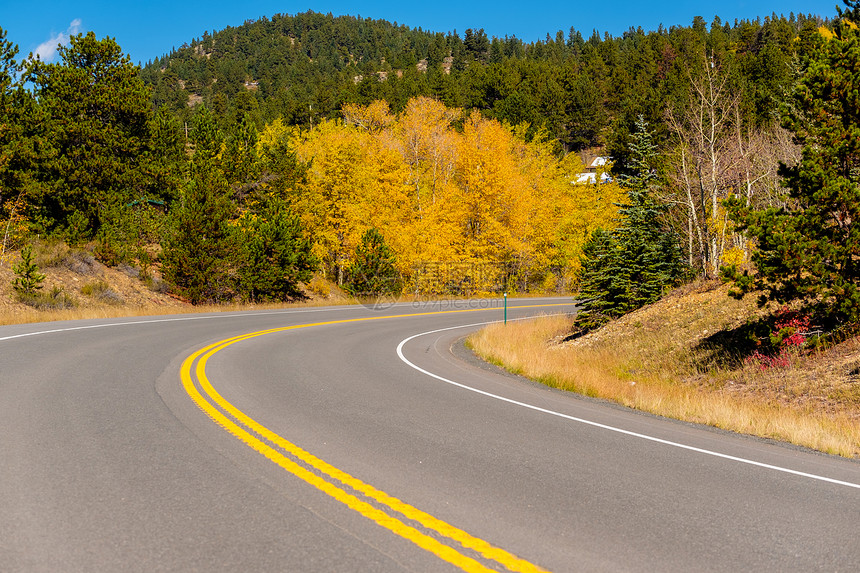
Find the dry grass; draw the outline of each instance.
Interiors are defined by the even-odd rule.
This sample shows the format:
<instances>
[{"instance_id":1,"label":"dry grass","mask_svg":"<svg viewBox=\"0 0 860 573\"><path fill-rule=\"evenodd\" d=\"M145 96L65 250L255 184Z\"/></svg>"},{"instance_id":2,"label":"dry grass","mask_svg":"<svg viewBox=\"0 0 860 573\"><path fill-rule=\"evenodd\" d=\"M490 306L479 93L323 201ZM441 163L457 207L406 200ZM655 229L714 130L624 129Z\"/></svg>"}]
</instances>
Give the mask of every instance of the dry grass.
<instances>
[{"instance_id":1,"label":"dry grass","mask_svg":"<svg viewBox=\"0 0 860 573\"><path fill-rule=\"evenodd\" d=\"M110 300L91 306L78 307L70 309L50 310L40 310L32 308L16 309L11 311L0 309L0 325L20 324L72 320L113 318L146 316L221 312L225 313L257 310L314 307L328 306L354 303L347 300L339 300L310 299L305 301L284 303L193 305L181 303L174 306L155 305L139 306L131 306Z\"/></svg>"},{"instance_id":2,"label":"dry grass","mask_svg":"<svg viewBox=\"0 0 860 573\"><path fill-rule=\"evenodd\" d=\"M470 337L469 344L479 355L514 372L558 388L608 400L654 414L791 443L846 457L860 457L860 382L856 379L860 360L860 343L854 340L813 356L795 356L788 367L764 370L748 362L716 357L708 345L709 335L741 325L754 311L749 302L737 302L725 296L724 290L708 287L676 293L654 306L638 311L591 335L572 341L563 341L573 322L569 316L542 317L533 321L492 325Z\"/></svg>"}]
</instances>

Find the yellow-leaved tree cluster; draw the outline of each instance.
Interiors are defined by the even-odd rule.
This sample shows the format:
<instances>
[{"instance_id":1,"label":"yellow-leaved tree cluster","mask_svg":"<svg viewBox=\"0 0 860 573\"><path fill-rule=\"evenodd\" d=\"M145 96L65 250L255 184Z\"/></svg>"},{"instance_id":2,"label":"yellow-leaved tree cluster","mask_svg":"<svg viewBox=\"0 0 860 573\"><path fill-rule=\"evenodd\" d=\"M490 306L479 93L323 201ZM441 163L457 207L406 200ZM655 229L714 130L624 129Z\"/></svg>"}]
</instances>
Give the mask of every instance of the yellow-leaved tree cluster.
<instances>
[{"instance_id":1,"label":"yellow-leaved tree cluster","mask_svg":"<svg viewBox=\"0 0 860 573\"><path fill-rule=\"evenodd\" d=\"M505 290L559 292L572 288L583 243L595 228L612 228L623 193L615 183L574 185L582 166L575 153L560 159L549 142L538 137L527 143L520 128L513 128L474 112L468 115L430 98L413 98L401 114L391 115L388 104L380 100L367 106L345 105L342 120L326 120L308 130L291 132L289 140L290 151L305 170L287 199L313 240L315 254L329 278L341 282L362 236L370 227L379 230L394 253L405 293L472 294ZM284 126L277 122L267 126L259 138L262 149L280 142Z\"/></svg>"}]
</instances>

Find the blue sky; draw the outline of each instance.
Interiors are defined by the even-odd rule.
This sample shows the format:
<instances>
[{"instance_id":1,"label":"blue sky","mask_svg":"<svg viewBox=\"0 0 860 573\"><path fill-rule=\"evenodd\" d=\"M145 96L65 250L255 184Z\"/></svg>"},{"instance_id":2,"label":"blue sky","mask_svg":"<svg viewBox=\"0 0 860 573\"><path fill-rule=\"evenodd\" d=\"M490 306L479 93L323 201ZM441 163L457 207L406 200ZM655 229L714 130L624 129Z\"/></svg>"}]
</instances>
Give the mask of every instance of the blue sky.
<instances>
[{"instance_id":1,"label":"blue sky","mask_svg":"<svg viewBox=\"0 0 860 573\"><path fill-rule=\"evenodd\" d=\"M39 51L45 60L54 57L53 49L58 42L66 42L70 34L92 31L100 38L111 35L135 63L143 63L162 55L203 33L278 13L293 14L310 10L337 15L357 15L385 20L436 32L456 31L462 35L467 28L483 28L489 36L515 36L526 41L544 39L546 34L575 27L588 37L594 29L617 36L632 26L652 30L659 26L690 25L694 16L701 15L709 24L717 14L724 22L793 12L833 17L839 0L760 0L727 0L721 3L619 0L608 2L545 1L534 4L527 2L472 0L454 4L424 1L305 1L301 3L284 0L279 2L254 0L223 2L216 0L201 2L194 0L136 2L132 1L87 1L69 2L46 0L32 3L21 0L0 0L0 27L7 31L7 38L19 46L19 61L29 53Z\"/></svg>"}]
</instances>

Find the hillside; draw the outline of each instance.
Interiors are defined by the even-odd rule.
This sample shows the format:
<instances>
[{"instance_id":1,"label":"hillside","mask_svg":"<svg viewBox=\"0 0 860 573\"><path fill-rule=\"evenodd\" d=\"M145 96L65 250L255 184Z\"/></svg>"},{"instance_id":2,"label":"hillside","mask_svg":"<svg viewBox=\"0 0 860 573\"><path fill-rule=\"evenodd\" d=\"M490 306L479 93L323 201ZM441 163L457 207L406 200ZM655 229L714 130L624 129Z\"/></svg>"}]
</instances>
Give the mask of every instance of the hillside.
<instances>
[{"instance_id":1,"label":"hillside","mask_svg":"<svg viewBox=\"0 0 860 573\"><path fill-rule=\"evenodd\" d=\"M649 358L653 368L674 363L680 365L681 383L696 387L717 388L722 392L764 402L780 404L799 411L806 409L829 414L847 414L860 424L860 342L855 336L824 350L792 353L785 362L773 364L754 355L763 342L755 337L754 330L767 331L774 329L768 320L775 308L758 309L753 295L739 302L727 295L728 287L711 283L699 283L676 290L658 302L627 315L600 330L579 339L557 342L563 348L643 345L636 351ZM665 340L665 348L644 346L653 336ZM760 319L766 327L754 329ZM666 348L669 354L660 358Z\"/></svg>"},{"instance_id":2,"label":"hillside","mask_svg":"<svg viewBox=\"0 0 860 573\"><path fill-rule=\"evenodd\" d=\"M42 290L45 294L56 293L52 301L47 301L42 309L37 309L17 301L11 284L16 275L11 268L20 258L16 253L0 266L0 323L9 323L105 316L172 313L190 311L192 306L167 294L157 274L148 283L141 280L139 270L129 265L120 265L114 268L108 267L96 260L92 254L82 249L70 249L63 244L47 245L37 243L34 253L41 272L46 275Z\"/></svg>"},{"instance_id":3,"label":"hillside","mask_svg":"<svg viewBox=\"0 0 860 573\"><path fill-rule=\"evenodd\" d=\"M543 130L569 151L607 144L615 157L623 154L625 140L637 115L641 114L665 136L670 132L663 115L667 106L681 103L688 96L686 84L691 72L698 75L704 54L733 67L742 98L744 114L758 124L771 123L775 103L791 84L791 60L804 54L820 26L831 24L814 15L775 15L754 21L705 21L698 16L690 25L647 31L634 27L620 36L585 34L562 22L562 29L549 31L545 41L526 43L514 37L488 38L483 29L437 33L379 20L309 13L278 15L204 34L144 67L141 77L152 87L155 106L164 106L186 122L200 103L214 110L223 129L229 130L248 113L260 126L281 116L289 125L310 127L324 118L338 117L344 103L366 104L385 99L396 113L402 110L411 97L426 96L438 99L448 106L480 110L485 116L515 124L528 123L530 136Z\"/></svg>"},{"instance_id":4,"label":"hillside","mask_svg":"<svg viewBox=\"0 0 860 573\"><path fill-rule=\"evenodd\" d=\"M35 322L128 316L142 316L199 312L216 312L273 307L278 308L288 305L305 306L345 304L355 302L336 286L318 277L300 286L305 298L298 300L265 304L242 303L196 306L171 293L162 279L157 265L150 269L149 276L142 276L139 267L125 263L111 267L103 264L85 247L70 248L64 243L52 243L36 242L33 249L34 259L45 278L40 292L46 295L45 303L36 307L20 302L11 284L16 276L11 268L20 261L20 252L10 252L0 266L0 325Z\"/></svg>"}]
</instances>

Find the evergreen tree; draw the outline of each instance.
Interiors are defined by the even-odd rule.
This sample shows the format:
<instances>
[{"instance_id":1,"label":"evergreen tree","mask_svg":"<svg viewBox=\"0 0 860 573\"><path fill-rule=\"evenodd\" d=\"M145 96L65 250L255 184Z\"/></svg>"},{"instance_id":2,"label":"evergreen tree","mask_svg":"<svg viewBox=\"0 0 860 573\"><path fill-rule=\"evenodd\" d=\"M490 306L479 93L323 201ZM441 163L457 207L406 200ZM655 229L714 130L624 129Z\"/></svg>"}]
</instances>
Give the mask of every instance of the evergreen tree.
<instances>
[{"instance_id":1,"label":"evergreen tree","mask_svg":"<svg viewBox=\"0 0 860 573\"><path fill-rule=\"evenodd\" d=\"M618 265L618 249L611 233L598 227L591 235L583 246L580 262L579 281L580 296L583 300L580 311L576 318L577 327L586 331L596 328L624 313L617 310L624 302L618 296L627 290L619 286L619 282L624 282L625 278Z\"/></svg>"},{"instance_id":2,"label":"evergreen tree","mask_svg":"<svg viewBox=\"0 0 860 573\"><path fill-rule=\"evenodd\" d=\"M753 290L764 290L759 303L803 300L839 322L860 320L860 155L860 76L857 72L860 61L860 31L850 20L860 20L860 2L845 2L851 9L836 26L834 38L811 47L807 66L788 105L784 107L784 123L803 147L800 163L781 170L791 198L786 207L757 210L739 198L728 203L731 218L744 233L757 242L753 257L757 273L753 276L734 267L722 269L723 277L734 281L733 295L738 297Z\"/></svg>"},{"instance_id":3,"label":"evergreen tree","mask_svg":"<svg viewBox=\"0 0 860 573\"><path fill-rule=\"evenodd\" d=\"M223 174L210 159L202 159L192 163L192 175L183 195L180 206L173 214L173 230L167 240L162 257L162 272L166 281L172 285L180 295L188 299L192 304L213 303L229 300L234 295L238 247L234 227L229 223L235 210L229 199L229 187Z\"/></svg>"},{"instance_id":4,"label":"evergreen tree","mask_svg":"<svg viewBox=\"0 0 860 573\"><path fill-rule=\"evenodd\" d=\"M104 210L118 203L127 203L150 182L146 176L150 159L150 92L139 77L139 68L133 64L111 37L98 41L92 32L70 38L70 45L59 47L60 63L49 64L36 59L29 64L26 79L33 84L35 96L46 118L45 130L48 146L42 157L42 179L52 189L41 197L40 206L47 225L62 229L78 228L71 233L85 239L93 235L102 223Z\"/></svg>"},{"instance_id":5,"label":"evergreen tree","mask_svg":"<svg viewBox=\"0 0 860 573\"><path fill-rule=\"evenodd\" d=\"M684 274L681 249L677 239L660 220L666 209L651 196L658 179L652 167L657 154L648 126L643 117L639 116L630 151L632 174L621 176L621 183L627 190L627 203L619 206L619 225L610 235L602 230L594 232L583 250L583 262L580 273L581 295L585 298L582 315L577 321L578 326L587 330L656 301L667 287L677 284Z\"/></svg>"},{"instance_id":6,"label":"evergreen tree","mask_svg":"<svg viewBox=\"0 0 860 573\"><path fill-rule=\"evenodd\" d=\"M13 267L13 271L17 275L12 284L15 291L20 294L27 295L32 294L37 290L42 288L42 283L46 277L44 274L40 273L37 265L33 260L32 249L28 244L21 252L22 261Z\"/></svg>"},{"instance_id":7,"label":"evergreen tree","mask_svg":"<svg viewBox=\"0 0 860 573\"><path fill-rule=\"evenodd\" d=\"M345 289L351 294L359 296L378 296L398 293L401 287L394 254L385 242L384 237L376 228L370 228L365 232L356 248L355 253L346 273Z\"/></svg>"},{"instance_id":8,"label":"evergreen tree","mask_svg":"<svg viewBox=\"0 0 860 573\"><path fill-rule=\"evenodd\" d=\"M226 142L223 162L225 173L234 190L237 198L241 199L254 185L259 177L260 161L257 154L257 147L258 135L256 127L249 114L245 114L235 127L234 132Z\"/></svg>"},{"instance_id":9,"label":"evergreen tree","mask_svg":"<svg viewBox=\"0 0 860 573\"><path fill-rule=\"evenodd\" d=\"M661 220L666 211L665 205L658 203L652 194L659 181L653 166L658 153L646 121L641 114L636 121L636 128L630 150L632 174L620 176L620 182L627 189L628 203L620 206L621 223L613 234L621 252L628 282L628 311L656 301L667 286L675 284L683 275L682 255L678 239Z\"/></svg>"},{"instance_id":10,"label":"evergreen tree","mask_svg":"<svg viewBox=\"0 0 860 573\"><path fill-rule=\"evenodd\" d=\"M213 112L205 105L201 105L196 110L193 118L190 136L190 140L194 147L194 157L196 161L207 160L212 160L222 151L223 136L218 127L216 118Z\"/></svg>"},{"instance_id":11,"label":"evergreen tree","mask_svg":"<svg viewBox=\"0 0 860 573\"><path fill-rule=\"evenodd\" d=\"M25 211L29 197L36 194L38 186L36 177L37 151L42 145L38 133L38 126L43 123L43 117L39 114L34 99L18 78L20 67L15 58L19 48L6 39L6 31L0 28L0 219L7 223L0 230L2 234L0 256L8 249L17 247L11 240L11 222Z\"/></svg>"},{"instance_id":12,"label":"evergreen tree","mask_svg":"<svg viewBox=\"0 0 860 573\"><path fill-rule=\"evenodd\" d=\"M284 202L269 197L253 216L250 224L242 234L243 251L239 272L241 293L252 301L287 300L303 297L298 283L309 281L318 263L311 253L311 243L303 234L298 217L288 213Z\"/></svg>"}]
</instances>

